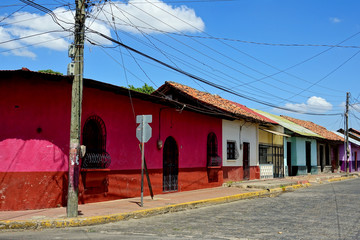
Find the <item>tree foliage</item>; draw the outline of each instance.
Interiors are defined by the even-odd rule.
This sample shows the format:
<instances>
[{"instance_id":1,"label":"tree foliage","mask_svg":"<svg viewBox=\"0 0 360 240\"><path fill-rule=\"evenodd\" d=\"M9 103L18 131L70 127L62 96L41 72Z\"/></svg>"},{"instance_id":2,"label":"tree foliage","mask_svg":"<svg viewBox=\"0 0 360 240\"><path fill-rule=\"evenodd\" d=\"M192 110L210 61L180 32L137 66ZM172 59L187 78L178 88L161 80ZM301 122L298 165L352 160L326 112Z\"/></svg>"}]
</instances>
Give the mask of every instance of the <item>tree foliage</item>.
<instances>
[{"instance_id":1,"label":"tree foliage","mask_svg":"<svg viewBox=\"0 0 360 240\"><path fill-rule=\"evenodd\" d=\"M137 88L132 85L128 85L129 87L129 89L140 92L148 94L150 94L156 90L151 86L150 86L145 83L145 85L141 87Z\"/></svg>"},{"instance_id":2,"label":"tree foliage","mask_svg":"<svg viewBox=\"0 0 360 240\"><path fill-rule=\"evenodd\" d=\"M46 69L48 70L39 70L38 72L51 74L62 75L64 75L60 72L54 71L50 69Z\"/></svg>"}]
</instances>

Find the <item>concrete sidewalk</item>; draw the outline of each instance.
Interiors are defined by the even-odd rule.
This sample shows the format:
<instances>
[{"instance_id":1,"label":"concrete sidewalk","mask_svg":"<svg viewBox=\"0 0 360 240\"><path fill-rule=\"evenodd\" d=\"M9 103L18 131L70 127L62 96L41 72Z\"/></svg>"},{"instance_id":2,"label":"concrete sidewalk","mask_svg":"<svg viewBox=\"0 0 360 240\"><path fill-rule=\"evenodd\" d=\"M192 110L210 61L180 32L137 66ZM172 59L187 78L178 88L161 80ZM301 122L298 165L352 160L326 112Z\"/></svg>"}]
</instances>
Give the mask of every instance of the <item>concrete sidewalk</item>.
<instances>
[{"instance_id":1,"label":"concrete sidewalk","mask_svg":"<svg viewBox=\"0 0 360 240\"><path fill-rule=\"evenodd\" d=\"M204 189L192 191L171 193L156 195L153 200L149 197L144 197L144 207L140 207L140 197L120 200L79 205L79 216L76 218L66 218L66 208L63 207L37 210L15 211L0 211L0 229L29 229L59 227L84 226L118 221L123 220L167 213L216 204L229 202L244 199L269 196L283 192L303 187L307 187L313 184L319 184L327 182L344 180L358 177L359 173L353 173L348 175L343 173L335 173L333 174L324 174L303 176L289 177L281 179L252 180L248 181L225 183L223 187Z\"/></svg>"}]
</instances>

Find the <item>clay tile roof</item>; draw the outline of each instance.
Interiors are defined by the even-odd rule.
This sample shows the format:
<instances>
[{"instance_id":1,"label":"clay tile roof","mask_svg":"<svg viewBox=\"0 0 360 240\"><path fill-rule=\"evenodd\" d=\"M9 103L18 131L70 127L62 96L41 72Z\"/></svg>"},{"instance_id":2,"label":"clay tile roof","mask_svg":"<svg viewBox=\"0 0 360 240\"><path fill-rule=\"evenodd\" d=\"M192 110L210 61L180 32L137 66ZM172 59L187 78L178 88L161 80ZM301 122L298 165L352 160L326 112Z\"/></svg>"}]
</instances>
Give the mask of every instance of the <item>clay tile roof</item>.
<instances>
[{"instance_id":1,"label":"clay tile roof","mask_svg":"<svg viewBox=\"0 0 360 240\"><path fill-rule=\"evenodd\" d=\"M211 105L217 108L228 112L240 117L248 118L252 119L256 121L268 123L277 124L276 122L269 119L257 113L243 105L230 101L219 96L197 90L188 86L173 82L165 82L168 84L182 92L195 99L201 102L206 104Z\"/></svg>"},{"instance_id":2,"label":"clay tile roof","mask_svg":"<svg viewBox=\"0 0 360 240\"><path fill-rule=\"evenodd\" d=\"M297 124L306 128L316 133L324 138L328 140L339 141L344 141L344 139L340 136L339 136L328 130L326 128L316 124L310 121L308 121L297 119L290 117L281 115L281 117L282 117Z\"/></svg>"}]
</instances>

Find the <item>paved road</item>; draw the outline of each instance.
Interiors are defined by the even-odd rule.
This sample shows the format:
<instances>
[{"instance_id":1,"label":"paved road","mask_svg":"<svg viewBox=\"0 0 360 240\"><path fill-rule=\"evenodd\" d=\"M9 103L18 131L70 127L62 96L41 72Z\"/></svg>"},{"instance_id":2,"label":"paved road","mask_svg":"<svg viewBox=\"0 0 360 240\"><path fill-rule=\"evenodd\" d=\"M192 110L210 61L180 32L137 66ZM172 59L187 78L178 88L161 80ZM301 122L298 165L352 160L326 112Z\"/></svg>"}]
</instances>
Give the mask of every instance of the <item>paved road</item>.
<instances>
[{"instance_id":1,"label":"paved road","mask_svg":"<svg viewBox=\"0 0 360 240\"><path fill-rule=\"evenodd\" d=\"M75 228L9 232L0 233L0 239L252 239L324 239L328 240L337 239L360 239L360 178L336 183L321 185L282 194L276 197L246 200L198 209L146 218L126 221L98 226Z\"/></svg>"}]
</instances>

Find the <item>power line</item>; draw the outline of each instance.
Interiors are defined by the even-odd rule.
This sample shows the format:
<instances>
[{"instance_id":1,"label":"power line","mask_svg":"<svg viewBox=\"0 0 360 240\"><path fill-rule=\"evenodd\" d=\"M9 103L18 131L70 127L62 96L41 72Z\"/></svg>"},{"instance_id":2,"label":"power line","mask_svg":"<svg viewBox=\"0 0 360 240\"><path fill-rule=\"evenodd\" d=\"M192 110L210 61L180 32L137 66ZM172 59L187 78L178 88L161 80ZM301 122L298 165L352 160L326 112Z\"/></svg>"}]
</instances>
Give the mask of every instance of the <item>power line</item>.
<instances>
[{"instance_id":1,"label":"power line","mask_svg":"<svg viewBox=\"0 0 360 240\"><path fill-rule=\"evenodd\" d=\"M30 0L19 0L21 1L28 5L33 7L50 15L50 16L56 24L60 26L63 30L67 30L58 22L60 21L67 24L73 24L68 22L67 22L58 18L53 12L53 11L45 7Z\"/></svg>"},{"instance_id":2,"label":"power line","mask_svg":"<svg viewBox=\"0 0 360 240\"><path fill-rule=\"evenodd\" d=\"M214 61L235 71L248 77L257 80L254 77L226 64L221 61L201 52L197 49L184 43L184 42L178 40L168 35L167 36L169 37L183 45L204 56L209 58ZM200 44L219 54L228 58L237 63L250 69L266 76L266 74L264 74L232 58L225 55L214 49L195 40L193 40ZM153 16L147 12L142 9L135 6L133 6L148 15L154 18L173 29L177 31L179 31L179 30L171 26L167 23L158 18ZM277 99L280 98L278 96L257 88L253 86L249 86L249 88L252 88L259 92L261 92L268 95L271 95ZM289 91L282 88L279 88L279 86L275 86L269 83L264 83L276 89L283 91L283 92L295 94L295 92L289 92ZM222 70L216 70L218 71L230 78L234 79L237 82L233 82L233 84L237 84L238 79L237 79L230 75L221 71ZM125 11L123 12L125 12L131 16L144 23L145 24L150 25L141 19L140 19L133 15ZM208 64L201 63L202 65L206 65L211 69L212 69L212 67L207 65ZM246 83L245 83L240 86L250 85ZM192 57L190 57L196 61L198 60ZM286 99L280 97L281 98L281 99L286 100ZM281 82L285 84L287 83L283 82ZM166 12L169 14L171 13ZM185 53L180 52L183 54Z\"/></svg>"},{"instance_id":3,"label":"power line","mask_svg":"<svg viewBox=\"0 0 360 240\"><path fill-rule=\"evenodd\" d=\"M52 31L48 31L34 34L12 39L1 42L0 41L0 45L2 44L9 43L9 42L21 40L29 38L35 37L46 34L58 32L64 32L61 30L50 30ZM70 31L70 29L65 30L68 31Z\"/></svg>"},{"instance_id":4,"label":"power line","mask_svg":"<svg viewBox=\"0 0 360 240\"><path fill-rule=\"evenodd\" d=\"M163 44L184 55L188 57L201 64L202 66L206 66L210 69L214 71L213 67L203 62L201 62L195 58L189 55L188 55L181 51L163 42L158 39L155 38L155 39ZM194 50L207 57L212 58L207 55L202 53L190 46L170 36L167 36L185 46L190 48ZM214 70L223 74L229 78L233 79L233 80L237 81L239 80L235 78L227 73L224 72L220 70ZM254 88L258 91L265 92L263 93L269 94L269 93L263 91L252 86L250 86L246 88ZM125 11L126 13L143 22L141 19L140 19ZM278 96L273 95L277 100ZM226 81L229 81L235 84L235 82L228 80ZM228 66L226 65L222 63L224 66ZM155 37L153 37L149 35L149 36L153 38ZM262 97L265 95L261 95ZM146 25L147 23L144 22Z\"/></svg>"},{"instance_id":5,"label":"power line","mask_svg":"<svg viewBox=\"0 0 360 240\"><path fill-rule=\"evenodd\" d=\"M304 113L283 107L276 106L270 103L248 96L235 92L232 90L224 86L219 85L206 80L202 78L187 72L172 66L168 64L150 56L131 47L114 39L99 32L94 30L91 30L92 32L97 34L102 37L119 45L125 48L142 56L152 60L162 65L182 74L213 87L217 88L224 91L248 100L256 102L265 105L280 109L303 114L314 115L328 116L341 115L341 113L328 114L314 113Z\"/></svg>"},{"instance_id":6,"label":"power line","mask_svg":"<svg viewBox=\"0 0 360 240\"><path fill-rule=\"evenodd\" d=\"M251 83L261 81L269 77L272 77L280 73L285 73L291 76L293 76L301 80L306 81L306 80L300 78L286 72L287 71L293 68L310 60L326 52L333 48L330 48L305 60L299 63L287 68L284 70L280 70L269 64L252 56L251 55L239 50L240 49L235 48L232 46L227 44L220 40L218 40L222 43L226 45L251 58L264 64L273 68L277 70L279 70L279 72L272 74L256 80ZM188 22L183 20L172 14L160 7L153 4L147 0L145 0L154 6L169 14L178 19L186 24L203 33L207 35L212 37L211 35L198 28L194 26ZM336 45L339 45L356 35L360 33L360 31L352 36L346 39L338 44Z\"/></svg>"},{"instance_id":7,"label":"power line","mask_svg":"<svg viewBox=\"0 0 360 240\"><path fill-rule=\"evenodd\" d=\"M44 43L55 41L57 40L66 38L72 36L72 34L71 34L61 37L53 39L40 42L39 42L32 44L19 47L9 49L1 51L0 52L0 53L12 51L24 48L32 47L33 46L40 45Z\"/></svg>"},{"instance_id":8,"label":"power line","mask_svg":"<svg viewBox=\"0 0 360 240\"><path fill-rule=\"evenodd\" d=\"M343 66L358 54L360 53L360 50L358 51L345 61L339 65L339 66L334 69L329 73L327 74L322 78L314 83L304 90L300 91L299 93L294 95L288 98L290 99L300 94L309 89L315 85L319 83L324 80L324 79L328 77L339 69Z\"/></svg>"},{"instance_id":9,"label":"power line","mask_svg":"<svg viewBox=\"0 0 360 240\"><path fill-rule=\"evenodd\" d=\"M292 43L288 44L284 43L274 43L260 42L250 41L235 39L218 37L210 36L204 36L194 35L175 33L171 33L171 34L188 37L191 38L195 38L208 39L219 40L235 42L239 42L243 43L260 45L273 46L292 47L322 47L341 48L360 48L360 46L350 46L342 45L322 44L302 44Z\"/></svg>"},{"instance_id":10,"label":"power line","mask_svg":"<svg viewBox=\"0 0 360 240\"><path fill-rule=\"evenodd\" d=\"M16 13L20 11L27 6L25 5L23 6L21 6L21 7L10 14L4 17L0 20L0 23L6 19L10 17Z\"/></svg>"}]
</instances>

